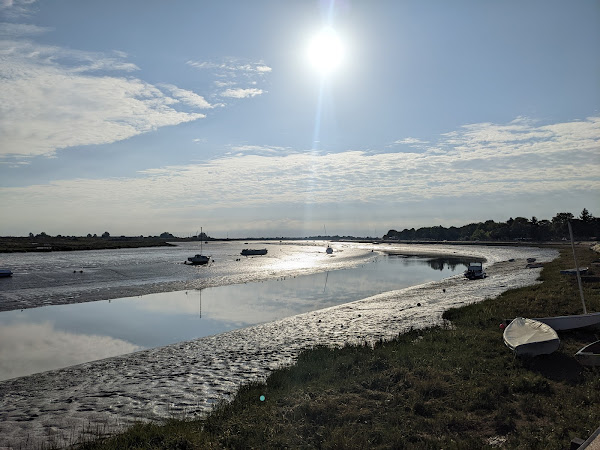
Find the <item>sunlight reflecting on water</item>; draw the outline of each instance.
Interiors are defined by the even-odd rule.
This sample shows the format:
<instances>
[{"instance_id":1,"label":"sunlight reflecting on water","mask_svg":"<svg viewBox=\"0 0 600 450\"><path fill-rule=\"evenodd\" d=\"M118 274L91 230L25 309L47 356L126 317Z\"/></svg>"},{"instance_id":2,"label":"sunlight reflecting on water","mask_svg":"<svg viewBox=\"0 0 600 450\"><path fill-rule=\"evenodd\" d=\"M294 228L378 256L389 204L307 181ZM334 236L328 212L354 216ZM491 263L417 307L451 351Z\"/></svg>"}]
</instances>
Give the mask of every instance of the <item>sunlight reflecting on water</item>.
<instances>
[{"instance_id":1,"label":"sunlight reflecting on water","mask_svg":"<svg viewBox=\"0 0 600 450\"><path fill-rule=\"evenodd\" d=\"M2 357L8 363L0 366L0 380L155 347L217 334L361 299L380 293L450 276L463 268L468 260L457 258L427 258L402 255L375 254L357 267L328 271L307 275L297 275L297 267L310 268L310 260L316 263L323 258L335 259L335 255L327 255L322 247L310 246L298 251L297 247L276 246L270 257L245 263L260 264L282 275L278 278L201 289L158 293L100 301L49 306L18 311L0 312L0 330L2 334ZM73 342L72 348L68 348L68 341ZM203 267L190 269L202 271Z\"/></svg>"}]
</instances>

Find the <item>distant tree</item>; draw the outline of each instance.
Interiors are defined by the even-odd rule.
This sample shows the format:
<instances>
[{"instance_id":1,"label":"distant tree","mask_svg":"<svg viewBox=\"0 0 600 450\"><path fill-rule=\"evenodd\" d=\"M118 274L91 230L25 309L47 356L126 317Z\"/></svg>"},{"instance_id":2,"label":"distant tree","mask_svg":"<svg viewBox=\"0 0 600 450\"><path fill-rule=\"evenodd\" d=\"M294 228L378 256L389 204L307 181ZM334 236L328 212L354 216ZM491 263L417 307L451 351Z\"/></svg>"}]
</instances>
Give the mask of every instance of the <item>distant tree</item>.
<instances>
[{"instance_id":1,"label":"distant tree","mask_svg":"<svg viewBox=\"0 0 600 450\"><path fill-rule=\"evenodd\" d=\"M164 232L160 234L160 237L164 239L168 239L175 238L171 233L167 232Z\"/></svg>"},{"instance_id":2,"label":"distant tree","mask_svg":"<svg viewBox=\"0 0 600 450\"><path fill-rule=\"evenodd\" d=\"M102 234L102 238L106 238L110 237L110 233L106 231Z\"/></svg>"},{"instance_id":3,"label":"distant tree","mask_svg":"<svg viewBox=\"0 0 600 450\"><path fill-rule=\"evenodd\" d=\"M88 238L92 238L92 234L90 233L88 233L87 236Z\"/></svg>"},{"instance_id":4,"label":"distant tree","mask_svg":"<svg viewBox=\"0 0 600 450\"><path fill-rule=\"evenodd\" d=\"M34 238L34 234L31 232L30 231L29 236L30 238Z\"/></svg>"},{"instance_id":5,"label":"distant tree","mask_svg":"<svg viewBox=\"0 0 600 450\"><path fill-rule=\"evenodd\" d=\"M97 238L97 234L95 234L94 233L93 238Z\"/></svg>"},{"instance_id":6,"label":"distant tree","mask_svg":"<svg viewBox=\"0 0 600 450\"><path fill-rule=\"evenodd\" d=\"M573 220L575 216L571 213L567 212L563 212L555 215L552 219L552 223L555 224L562 224L566 225L567 222Z\"/></svg>"},{"instance_id":7,"label":"distant tree","mask_svg":"<svg viewBox=\"0 0 600 450\"><path fill-rule=\"evenodd\" d=\"M36 237L41 238L45 238L49 236L44 232L42 232L37 235L36 236Z\"/></svg>"},{"instance_id":8,"label":"distant tree","mask_svg":"<svg viewBox=\"0 0 600 450\"><path fill-rule=\"evenodd\" d=\"M593 219L593 217L586 208L584 208L581 213L579 218L584 222L587 223L592 221Z\"/></svg>"},{"instance_id":9,"label":"distant tree","mask_svg":"<svg viewBox=\"0 0 600 450\"><path fill-rule=\"evenodd\" d=\"M489 237L488 233L487 233L482 229L481 228L477 228L473 233L470 238L470 240L480 241L485 240L487 240Z\"/></svg>"}]
</instances>

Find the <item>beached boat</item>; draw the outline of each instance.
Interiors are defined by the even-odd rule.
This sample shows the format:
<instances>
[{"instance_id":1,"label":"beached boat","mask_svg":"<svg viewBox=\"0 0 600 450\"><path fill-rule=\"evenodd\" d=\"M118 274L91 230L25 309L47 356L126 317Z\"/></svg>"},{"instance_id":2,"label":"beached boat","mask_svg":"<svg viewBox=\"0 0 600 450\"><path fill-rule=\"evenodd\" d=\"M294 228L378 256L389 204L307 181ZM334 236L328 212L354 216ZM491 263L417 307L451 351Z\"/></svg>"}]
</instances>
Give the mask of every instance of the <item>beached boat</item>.
<instances>
[{"instance_id":1,"label":"beached boat","mask_svg":"<svg viewBox=\"0 0 600 450\"><path fill-rule=\"evenodd\" d=\"M573 315L559 316L539 318L535 318L535 320L545 323L557 331L569 330L593 326L600 325L600 313L585 313L587 314Z\"/></svg>"},{"instance_id":2,"label":"beached boat","mask_svg":"<svg viewBox=\"0 0 600 450\"><path fill-rule=\"evenodd\" d=\"M473 262L469 264L467 270L465 270L464 275L467 278L471 280L478 279L482 279L486 277L486 273L483 269L482 262Z\"/></svg>"},{"instance_id":3,"label":"beached boat","mask_svg":"<svg viewBox=\"0 0 600 450\"><path fill-rule=\"evenodd\" d=\"M513 320L505 329L503 335L503 339L506 346L510 349L518 356L535 356L545 354L549 354L559 349L560 341L556 331L549 326L536 320L519 317Z\"/></svg>"},{"instance_id":4,"label":"beached boat","mask_svg":"<svg viewBox=\"0 0 600 450\"><path fill-rule=\"evenodd\" d=\"M0 277L8 277L12 276L13 273L12 272L10 269L0 269Z\"/></svg>"},{"instance_id":5,"label":"beached boat","mask_svg":"<svg viewBox=\"0 0 600 450\"><path fill-rule=\"evenodd\" d=\"M576 269L578 268L560 270L560 274L576 275L579 270L580 275L581 274L586 274L588 271L588 267L584 267Z\"/></svg>"},{"instance_id":6,"label":"beached boat","mask_svg":"<svg viewBox=\"0 0 600 450\"><path fill-rule=\"evenodd\" d=\"M600 366L600 339L580 349L575 355L575 357L580 364L587 366Z\"/></svg>"},{"instance_id":7,"label":"beached boat","mask_svg":"<svg viewBox=\"0 0 600 450\"><path fill-rule=\"evenodd\" d=\"M265 255L268 253L267 249L244 249L241 251L241 255L246 256Z\"/></svg>"},{"instance_id":8,"label":"beached boat","mask_svg":"<svg viewBox=\"0 0 600 450\"><path fill-rule=\"evenodd\" d=\"M588 313L586 308L583 290L581 283L581 278L580 274L582 269L578 265L574 245L571 223L567 222L568 226L575 265L574 273L577 277L580 294L583 310L583 314L562 316L548 317L535 319L548 325L557 331L574 329L592 326L596 326L600 324L600 313Z\"/></svg>"}]
</instances>

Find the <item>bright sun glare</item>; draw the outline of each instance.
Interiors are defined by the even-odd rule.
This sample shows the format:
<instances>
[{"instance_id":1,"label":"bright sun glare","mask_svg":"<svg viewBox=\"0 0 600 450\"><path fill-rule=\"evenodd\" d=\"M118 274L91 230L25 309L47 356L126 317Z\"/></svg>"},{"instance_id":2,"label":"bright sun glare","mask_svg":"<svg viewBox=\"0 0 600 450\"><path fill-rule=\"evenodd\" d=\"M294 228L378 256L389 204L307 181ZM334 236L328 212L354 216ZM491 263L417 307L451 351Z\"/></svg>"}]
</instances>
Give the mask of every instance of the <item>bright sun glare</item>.
<instances>
[{"instance_id":1,"label":"bright sun glare","mask_svg":"<svg viewBox=\"0 0 600 450\"><path fill-rule=\"evenodd\" d=\"M315 36L310 43L308 50L308 56L311 63L322 75L326 75L333 71L341 63L343 56L343 45L338 35L330 28L326 28Z\"/></svg>"}]
</instances>

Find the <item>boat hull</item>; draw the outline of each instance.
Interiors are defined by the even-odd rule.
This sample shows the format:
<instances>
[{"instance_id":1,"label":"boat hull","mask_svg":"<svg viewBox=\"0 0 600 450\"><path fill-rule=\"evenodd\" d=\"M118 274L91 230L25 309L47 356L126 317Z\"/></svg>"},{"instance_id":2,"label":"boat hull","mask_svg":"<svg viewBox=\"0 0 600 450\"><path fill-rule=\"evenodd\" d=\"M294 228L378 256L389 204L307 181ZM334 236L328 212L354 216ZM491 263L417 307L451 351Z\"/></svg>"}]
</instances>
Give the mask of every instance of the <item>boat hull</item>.
<instances>
[{"instance_id":1,"label":"boat hull","mask_svg":"<svg viewBox=\"0 0 600 450\"><path fill-rule=\"evenodd\" d=\"M13 273L12 272L10 269L0 269L0 277L8 277L12 276Z\"/></svg>"},{"instance_id":2,"label":"boat hull","mask_svg":"<svg viewBox=\"0 0 600 450\"><path fill-rule=\"evenodd\" d=\"M268 249L244 249L243 251L242 249L241 255L246 256L266 255L268 251L266 250Z\"/></svg>"},{"instance_id":3,"label":"boat hull","mask_svg":"<svg viewBox=\"0 0 600 450\"><path fill-rule=\"evenodd\" d=\"M536 320L520 317L513 320L504 330L503 339L506 346L510 349L518 356L535 356L552 353L559 348L560 342L555 330L543 323Z\"/></svg>"},{"instance_id":4,"label":"boat hull","mask_svg":"<svg viewBox=\"0 0 600 450\"><path fill-rule=\"evenodd\" d=\"M576 275L578 271L581 274L586 274L588 271L588 267L583 267L578 270L575 268L571 269L561 270L560 271L561 274L572 275Z\"/></svg>"},{"instance_id":5,"label":"boat hull","mask_svg":"<svg viewBox=\"0 0 600 450\"><path fill-rule=\"evenodd\" d=\"M538 318L533 319L543 323L544 323L557 331L568 330L587 327L600 325L600 313L587 313L589 314L573 315Z\"/></svg>"},{"instance_id":6,"label":"boat hull","mask_svg":"<svg viewBox=\"0 0 600 450\"><path fill-rule=\"evenodd\" d=\"M580 364L587 366L600 366L600 340L588 345L579 350L575 355L575 357Z\"/></svg>"}]
</instances>

